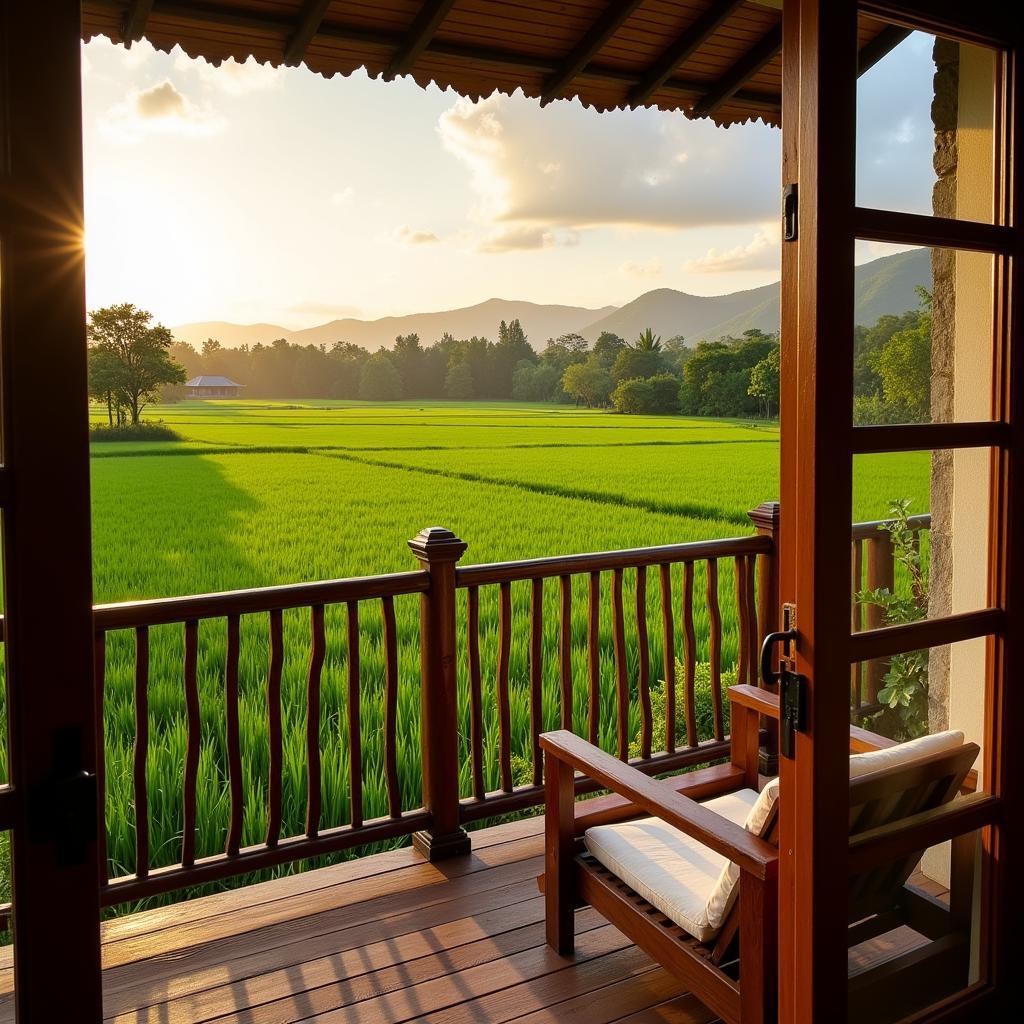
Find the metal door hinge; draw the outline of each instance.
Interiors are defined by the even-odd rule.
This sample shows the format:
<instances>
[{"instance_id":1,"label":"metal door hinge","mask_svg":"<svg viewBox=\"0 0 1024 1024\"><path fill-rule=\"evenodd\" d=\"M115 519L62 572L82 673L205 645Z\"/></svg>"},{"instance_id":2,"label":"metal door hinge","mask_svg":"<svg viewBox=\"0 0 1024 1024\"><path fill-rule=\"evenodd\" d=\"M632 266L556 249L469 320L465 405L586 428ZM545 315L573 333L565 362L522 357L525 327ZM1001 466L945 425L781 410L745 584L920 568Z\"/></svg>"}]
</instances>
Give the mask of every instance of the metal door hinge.
<instances>
[{"instance_id":1,"label":"metal door hinge","mask_svg":"<svg viewBox=\"0 0 1024 1024\"><path fill-rule=\"evenodd\" d=\"M783 241L795 241L798 236L798 185L794 183L783 185L782 201Z\"/></svg>"}]
</instances>

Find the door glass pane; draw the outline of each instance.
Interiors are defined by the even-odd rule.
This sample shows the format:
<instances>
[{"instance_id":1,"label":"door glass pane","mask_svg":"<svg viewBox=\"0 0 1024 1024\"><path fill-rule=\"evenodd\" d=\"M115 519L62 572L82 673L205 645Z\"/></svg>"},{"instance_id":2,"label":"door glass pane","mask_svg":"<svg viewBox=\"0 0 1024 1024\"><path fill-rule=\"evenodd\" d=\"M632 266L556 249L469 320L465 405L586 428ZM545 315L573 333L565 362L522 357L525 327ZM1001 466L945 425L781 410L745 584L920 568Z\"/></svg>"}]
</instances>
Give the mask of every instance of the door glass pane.
<instances>
[{"instance_id":1,"label":"door glass pane","mask_svg":"<svg viewBox=\"0 0 1024 1024\"><path fill-rule=\"evenodd\" d=\"M994 139L995 51L862 18L860 25L860 65L863 69L858 81L857 122L856 202L859 206L991 223L994 216Z\"/></svg>"},{"instance_id":2,"label":"door glass pane","mask_svg":"<svg viewBox=\"0 0 1024 1024\"><path fill-rule=\"evenodd\" d=\"M974 832L914 853L901 861L888 861L850 879L848 948L850 1021L874 1024L902 1019L981 979L983 972L979 939L982 933L980 889L984 851L979 844L980 833ZM890 708L853 710L852 724L898 743L931 736L930 755L958 752L964 757L959 771L967 772L956 794L938 790L913 793L895 783L875 805L858 801L856 782L851 787L851 834L886 825L899 828L910 814L953 803L969 792L984 792L986 640L980 639L904 654L887 666L888 680L916 678L925 688L927 701ZM871 769L872 753L856 754L851 761L851 780ZM873 737L860 734L861 747L869 746ZM870 665L853 666L865 677ZM924 973L928 983L919 983L919 971Z\"/></svg>"},{"instance_id":3,"label":"door glass pane","mask_svg":"<svg viewBox=\"0 0 1024 1024\"><path fill-rule=\"evenodd\" d=\"M993 319L993 288L994 258L991 254L939 248L913 247L879 256L880 247L861 242L855 280L854 375L854 423L859 425L990 420L992 415Z\"/></svg>"},{"instance_id":4,"label":"door glass pane","mask_svg":"<svg viewBox=\"0 0 1024 1024\"><path fill-rule=\"evenodd\" d=\"M851 537L851 611L853 632L988 607L988 514L991 450L986 448L858 455L854 458L853 525Z\"/></svg>"}]
</instances>

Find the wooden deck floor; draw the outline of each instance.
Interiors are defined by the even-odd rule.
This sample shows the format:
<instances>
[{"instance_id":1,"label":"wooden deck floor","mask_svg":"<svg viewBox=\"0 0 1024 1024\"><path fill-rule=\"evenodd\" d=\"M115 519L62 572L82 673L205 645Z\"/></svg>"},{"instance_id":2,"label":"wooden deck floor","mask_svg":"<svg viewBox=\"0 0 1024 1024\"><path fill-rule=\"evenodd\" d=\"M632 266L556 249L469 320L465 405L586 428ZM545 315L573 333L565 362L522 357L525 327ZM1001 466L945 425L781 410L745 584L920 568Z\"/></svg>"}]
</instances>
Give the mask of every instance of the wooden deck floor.
<instances>
[{"instance_id":1,"label":"wooden deck floor","mask_svg":"<svg viewBox=\"0 0 1024 1024\"><path fill-rule=\"evenodd\" d=\"M716 1019L692 996L589 908L578 912L576 957L558 957L543 942L543 904L534 879L542 869L542 819L535 818L474 833L472 857L432 866L410 850L400 850L169 907L112 920L104 926L105 1004L108 1021L160 1024L240 1021L263 1024L305 1021L394 1023L416 1020L463 1024L515 1021L533 1024L557 1021L698 1024ZM9 950L0 964L0 1021L13 1020ZM876 947L864 963L888 952ZM905 941L894 942L891 952L906 950Z\"/></svg>"}]
</instances>

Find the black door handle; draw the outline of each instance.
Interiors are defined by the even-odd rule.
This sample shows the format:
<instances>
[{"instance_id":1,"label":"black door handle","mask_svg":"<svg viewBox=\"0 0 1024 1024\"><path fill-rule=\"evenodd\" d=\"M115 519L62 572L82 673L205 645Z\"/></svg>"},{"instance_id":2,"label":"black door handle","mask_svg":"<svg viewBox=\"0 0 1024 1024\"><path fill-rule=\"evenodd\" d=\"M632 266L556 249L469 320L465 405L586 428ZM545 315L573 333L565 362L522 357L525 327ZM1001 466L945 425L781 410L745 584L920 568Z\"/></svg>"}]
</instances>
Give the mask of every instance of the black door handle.
<instances>
[{"instance_id":1,"label":"black door handle","mask_svg":"<svg viewBox=\"0 0 1024 1024\"><path fill-rule=\"evenodd\" d=\"M763 685L774 686L781 681L781 673L774 670L772 666L773 658L773 648L780 643L787 644L797 639L797 633L795 629L773 632L767 635L763 642L760 655L760 674Z\"/></svg>"}]
</instances>

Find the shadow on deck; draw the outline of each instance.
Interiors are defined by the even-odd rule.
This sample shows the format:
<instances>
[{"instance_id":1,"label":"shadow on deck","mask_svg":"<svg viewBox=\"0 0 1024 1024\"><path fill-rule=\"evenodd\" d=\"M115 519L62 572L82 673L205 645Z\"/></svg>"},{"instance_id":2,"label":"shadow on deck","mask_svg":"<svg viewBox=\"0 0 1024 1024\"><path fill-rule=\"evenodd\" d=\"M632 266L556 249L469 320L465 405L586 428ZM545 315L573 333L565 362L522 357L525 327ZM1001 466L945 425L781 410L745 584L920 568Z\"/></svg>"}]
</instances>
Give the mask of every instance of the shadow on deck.
<instances>
[{"instance_id":1,"label":"shadow on deck","mask_svg":"<svg viewBox=\"0 0 1024 1024\"><path fill-rule=\"evenodd\" d=\"M544 944L543 902L535 880L543 867L543 818L537 817L473 833L473 855L435 866L407 848L110 921L103 926L106 1020L158 1024L230 1021L270 1024L301 1021L360 1022L442 1021L448 1024L516 1021L534 1023L580 1019L588 1024L659 1022L666 1024L702 1024L716 1019L676 981L588 907L577 914L577 950L574 958L559 957ZM854 972L907 950L914 937L893 934L850 952ZM13 1020L9 948L0 964L0 1021Z\"/></svg>"}]
</instances>

